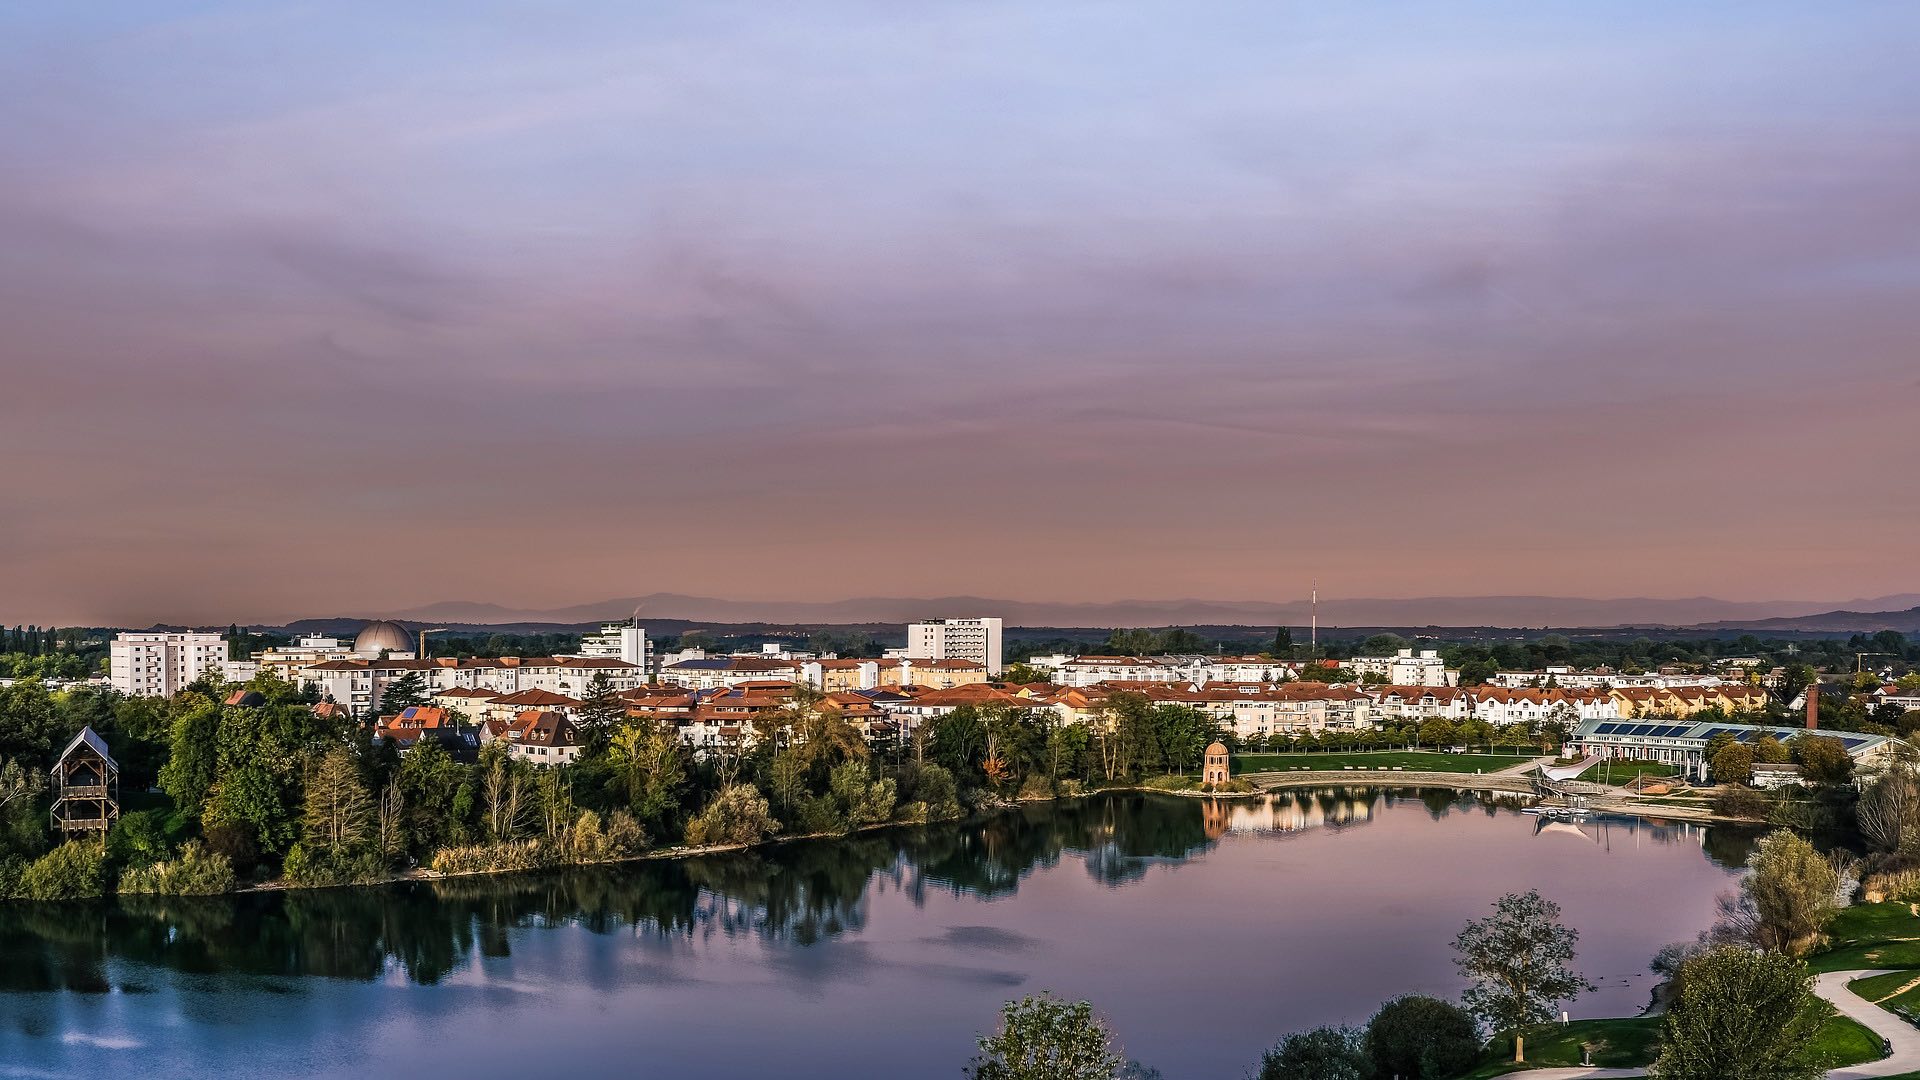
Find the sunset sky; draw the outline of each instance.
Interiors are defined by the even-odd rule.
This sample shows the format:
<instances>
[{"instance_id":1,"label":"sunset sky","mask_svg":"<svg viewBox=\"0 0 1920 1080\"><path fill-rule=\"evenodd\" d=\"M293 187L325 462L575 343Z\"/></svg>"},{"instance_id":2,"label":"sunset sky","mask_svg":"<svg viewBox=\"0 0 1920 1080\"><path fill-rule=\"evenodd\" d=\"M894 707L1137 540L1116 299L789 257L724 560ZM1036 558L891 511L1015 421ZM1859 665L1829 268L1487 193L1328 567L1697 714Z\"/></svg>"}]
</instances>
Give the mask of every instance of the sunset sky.
<instances>
[{"instance_id":1,"label":"sunset sky","mask_svg":"<svg viewBox=\"0 0 1920 1080\"><path fill-rule=\"evenodd\" d=\"M0 553L0 622L215 623L382 611L453 598L542 608L655 591L779 599L970 594L1070 601L1139 598L1293 599L1308 590L1377 597L1506 593L1848 600L1920 586L1920 8L1912 4L933 2L494 4L42 3L0 5Z\"/></svg>"}]
</instances>

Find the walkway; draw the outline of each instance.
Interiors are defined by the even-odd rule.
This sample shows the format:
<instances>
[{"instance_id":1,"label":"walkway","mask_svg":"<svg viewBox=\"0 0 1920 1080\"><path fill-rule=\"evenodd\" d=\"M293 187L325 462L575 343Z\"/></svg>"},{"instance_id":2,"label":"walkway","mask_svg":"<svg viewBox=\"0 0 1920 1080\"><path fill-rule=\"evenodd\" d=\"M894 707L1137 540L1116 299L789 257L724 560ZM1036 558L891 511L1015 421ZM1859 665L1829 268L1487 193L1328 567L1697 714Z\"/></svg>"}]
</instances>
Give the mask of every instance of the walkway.
<instances>
[{"instance_id":1,"label":"walkway","mask_svg":"<svg viewBox=\"0 0 1920 1080\"><path fill-rule=\"evenodd\" d=\"M1850 992L1846 985L1854 980L1887 973L1883 970L1857 970L1822 974L1816 977L1814 992L1835 1006L1840 1013L1863 1024L1893 1046L1892 1055L1878 1061L1831 1070L1827 1074L1827 1080L1869 1080L1920 1071L1920 1029L1908 1024L1892 1013ZM1504 1074L1513 1080L1598 1080L1646 1076L1646 1069L1623 1069L1571 1067L1530 1070Z\"/></svg>"},{"instance_id":2,"label":"walkway","mask_svg":"<svg viewBox=\"0 0 1920 1080\"><path fill-rule=\"evenodd\" d=\"M1821 974L1816 978L1815 991L1823 998L1834 1004L1841 1013L1865 1025L1892 1045L1893 1055L1880 1061L1833 1070L1828 1073L1828 1080L1864 1080L1920 1071L1920 1031L1891 1012L1871 1003L1847 990L1847 982L1887 972L1880 970L1859 970Z\"/></svg>"},{"instance_id":3,"label":"walkway","mask_svg":"<svg viewBox=\"0 0 1920 1080\"><path fill-rule=\"evenodd\" d=\"M1489 775L1504 776L1524 776L1530 774L1541 766L1551 764L1557 760L1557 756L1549 754L1544 756L1535 758L1526 762L1497 770Z\"/></svg>"}]
</instances>

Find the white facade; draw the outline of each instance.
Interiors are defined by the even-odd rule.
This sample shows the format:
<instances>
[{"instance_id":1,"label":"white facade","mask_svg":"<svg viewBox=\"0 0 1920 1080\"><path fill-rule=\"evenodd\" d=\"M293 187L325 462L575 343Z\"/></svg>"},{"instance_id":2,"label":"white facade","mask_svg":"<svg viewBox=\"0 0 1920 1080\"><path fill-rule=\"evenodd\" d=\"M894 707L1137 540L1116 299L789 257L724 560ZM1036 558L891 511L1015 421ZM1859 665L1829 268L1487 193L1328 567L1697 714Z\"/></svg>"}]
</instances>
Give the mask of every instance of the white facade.
<instances>
[{"instance_id":1,"label":"white facade","mask_svg":"<svg viewBox=\"0 0 1920 1080\"><path fill-rule=\"evenodd\" d=\"M1138 657L1088 655L1074 658L1053 668L1055 683L1070 687L1087 687L1103 682L1174 682L1178 676L1177 672L1154 660Z\"/></svg>"},{"instance_id":2,"label":"white facade","mask_svg":"<svg viewBox=\"0 0 1920 1080\"><path fill-rule=\"evenodd\" d=\"M583 635L578 655L582 657L618 659L646 670L649 666L650 648L644 628L626 624L604 624L599 635Z\"/></svg>"},{"instance_id":3,"label":"white facade","mask_svg":"<svg viewBox=\"0 0 1920 1080\"><path fill-rule=\"evenodd\" d=\"M1356 676L1374 675L1383 678L1387 684L1402 686L1451 686L1457 684L1458 672L1447 670L1437 650L1424 650L1417 653L1411 649L1401 649L1393 657L1356 657L1341 664L1354 672Z\"/></svg>"},{"instance_id":4,"label":"white facade","mask_svg":"<svg viewBox=\"0 0 1920 1080\"><path fill-rule=\"evenodd\" d=\"M228 654L228 642L220 634L196 632L124 632L117 635L110 647L110 684L117 691L132 696L171 696L205 673L223 677Z\"/></svg>"},{"instance_id":5,"label":"white facade","mask_svg":"<svg viewBox=\"0 0 1920 1080\"><path fill-rule=\"evenodd\" d=\"M907 645L902 656L913 659L966 659L982 664L991 676L1000 674L1003 669L1003 620L996 618L973 618L969 619L946 619L909 624L907 628Z\"/></svg>"},{"instance_id":6,"label":"white facade","mask_svg":"<svg viewBox=\"0 0 1920 1080\"><path fill-rule=\"evenodd\" d=\"M1577 689L1627 688L1632 687L1659 688L1713 687L1727 685L1745 685L1745 679L1731 679L1711 674L1646 673L1633 675L1612 671L1577 671L1569 667L1553 666L1541 671L1500 671L1488 681L1493 685L1516 688L1551 683L1559 688Z\"/></svg>"}]
</instances>

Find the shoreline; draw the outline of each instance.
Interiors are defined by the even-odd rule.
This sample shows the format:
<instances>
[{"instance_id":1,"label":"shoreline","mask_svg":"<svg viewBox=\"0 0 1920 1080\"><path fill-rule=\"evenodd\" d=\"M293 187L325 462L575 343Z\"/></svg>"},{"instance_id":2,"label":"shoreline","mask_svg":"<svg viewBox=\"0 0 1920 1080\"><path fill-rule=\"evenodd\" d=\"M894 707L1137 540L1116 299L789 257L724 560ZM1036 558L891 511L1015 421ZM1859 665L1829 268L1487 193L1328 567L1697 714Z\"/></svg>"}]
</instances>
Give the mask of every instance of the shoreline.
<instances>
[{"instance_id":1,"label":"shoreline","mask_svg":"<svg viewBox=\"0 0 1920 1080\"><path fill-rule=\"evenodd\" d=\"M1499 773L1409 772L1349 771L1250 772L1241 776L1261 787L1263 793L1272 793L1295 787L1346 786L1387 787L1437 787L1531 796L1536 795L1532 784L1525 776ZM1588 803L1596 812L1667 818L1692 822L1756 826L1768 825L1765 821L1719 815L1709 809L1649 803L1624 795L1591 795Z\"/></svg>"},{"instance_id":2,"label":"shoreline","mask_svg":"<svg viewBox=\"0 0 1920 1080\"><path fill-rule=\"evenodd\" d=\"M1248 792L1207 792L1132 784L1096 788L1071 795L1001 800L974 813L940 821L900 821L871 824L844 832L777 835L749 844L662 847L618 859L506 869L484 869L444 872L418 867L377 880L326 885L298 885L279 879L247 885L219 893L187 894L107 894L92 899L117 899L124 895L147 895L167 899L356 888L377 888L406 884L602 867L739 853L796 842L838 840L892 829L960 824L986 819L1029 805L1065 802L1104 794L1141 793L1193 799L1248 799L1302 787L1439 788L1528 796L1535 795L1531 783L1519 776L1494 773L1341 771L1255 772L1238 776L1256 786ZM1627 798L1598 796L1589 803L1598 812L1716 824L1763 825L1767 823L1722 816L1700 808L1640 805Z\"/></svg>"}]
</instances>

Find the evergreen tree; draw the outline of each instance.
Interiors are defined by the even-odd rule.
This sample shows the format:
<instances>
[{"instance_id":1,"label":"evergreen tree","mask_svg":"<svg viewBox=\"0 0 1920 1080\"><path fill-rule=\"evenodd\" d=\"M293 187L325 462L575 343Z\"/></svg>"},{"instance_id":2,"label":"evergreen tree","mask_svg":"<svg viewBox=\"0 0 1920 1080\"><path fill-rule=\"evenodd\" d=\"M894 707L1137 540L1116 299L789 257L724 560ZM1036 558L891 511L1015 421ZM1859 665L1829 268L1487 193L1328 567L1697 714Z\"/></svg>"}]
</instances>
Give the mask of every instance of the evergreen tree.
<instances>
[{"instance_id":1,"label":"evergreen tree","mask_svg":"<svg viewBox=\"0 0 1920 1080\"><path fill-rule=\"evenodd\" d=\"M428 697L428 687L424 677L419 671L408 671L388 685L381 696L379 708L388 713L396 713L407 708L424 705Z\"/></svg>"},{"instance_id":2,"label":"evergreen tree","mask_svg":"<svg viewBox=\"0 0 1920 1080\"><path fill-rule=\"evenodd\" d=\"M585 728L592 732L602 731L625 715L625 708L605 671L597 671L589 683L578 712L579 718Z\"/></svg>"}]
</instances>

